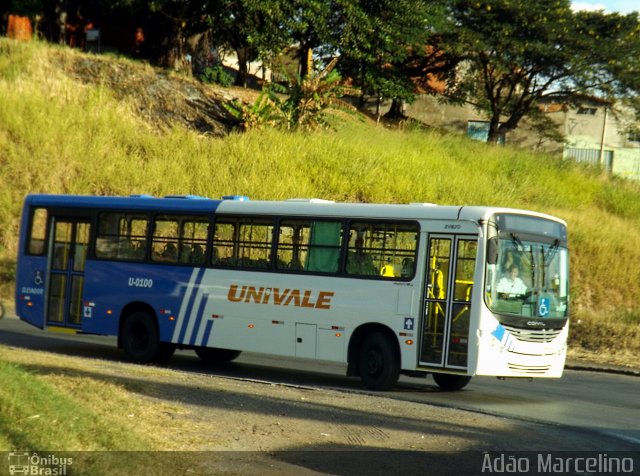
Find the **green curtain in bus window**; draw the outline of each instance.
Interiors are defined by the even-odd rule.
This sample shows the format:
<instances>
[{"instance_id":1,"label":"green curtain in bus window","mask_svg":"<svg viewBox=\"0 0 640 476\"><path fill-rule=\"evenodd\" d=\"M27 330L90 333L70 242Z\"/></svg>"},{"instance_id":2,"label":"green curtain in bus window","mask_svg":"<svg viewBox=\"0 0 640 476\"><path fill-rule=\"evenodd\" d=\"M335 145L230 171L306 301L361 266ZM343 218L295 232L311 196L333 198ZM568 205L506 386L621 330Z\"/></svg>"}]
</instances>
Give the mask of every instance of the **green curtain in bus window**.
<instances>
[{"instance_id":1,"label":"green curtain in bus window","mask_svg":"<svg viewBox=\"0 0 640 476\"><path fill-rule=\"evenodd\" d=\"M312 227L309 248L305 270L312 272L320 272L333 273L338 271L338 266L340 253L341 235L341 223L331 222L313 222Z\"/></svg>"}]
</instances>

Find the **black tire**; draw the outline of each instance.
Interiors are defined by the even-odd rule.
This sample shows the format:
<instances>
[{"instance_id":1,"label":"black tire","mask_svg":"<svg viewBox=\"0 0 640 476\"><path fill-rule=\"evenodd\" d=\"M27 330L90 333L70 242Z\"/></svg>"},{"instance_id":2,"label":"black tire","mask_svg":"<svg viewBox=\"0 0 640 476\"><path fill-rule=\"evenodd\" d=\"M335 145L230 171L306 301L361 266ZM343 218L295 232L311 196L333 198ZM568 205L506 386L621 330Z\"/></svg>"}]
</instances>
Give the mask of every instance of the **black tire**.
<instances>
[{"instance_id":1,"label":"black tire","mask_svg":"<svg viewBox=\"0 0 640 476\"><path fill-rule=\"evenodd\" d=\"M398 380L400 372L399 356L390 338L384 334L377 332L368 335L364 338L360 346L358 356L358 369L361 380L366 388L377 391L388 390L394 387Z\"/></svg>"},{"instance_id":2,"label":"black tire","mask_svg":"<svg viewBox=\"0 0 640 476\"><path fill-rule=\"evenodd\" d=\"M194 349L199 358L204 362L211 364L215 364L226 363L232 361L238 357L241 353L241 351L216 348L198 347Z\"/></svg>"},{"instance_id":3,"label":"black tire","mask_svg":"<svg viewBox=\"0 0 640 476\"><path fill-rule=\"evenodd\" d=\"M125 352L130 359L137 363L162 363L168 361L175 351L175 346L171 344L159 342L159 334L155 319L144 311L134 312L134 313L127 317L123 325L122 332L122 344Z\"/></svg>"},{"instance_id":4,"label":"black tire","mask_svg":"<svg viewBox=\"0 0 640 476\"><path fill-rule=\"evenodd\" d=\"M471 376L456 375L450 374L434 373L433 377L440 389L444 391L456 391L461 389L465 387L471 380Z\"/></svg>"},{"instance_id":5,"label":"black tire","mask_svg":"<svg viewBox=\"0 0 640 476\"><path fill-rule=\"evenodd\" d=\"M160 342L159 345L159 350L153 362L161 364L167 363L171 359L175 352L176 348L175 344L168 343L164 343Z\"/></svg>"}]
</instances>

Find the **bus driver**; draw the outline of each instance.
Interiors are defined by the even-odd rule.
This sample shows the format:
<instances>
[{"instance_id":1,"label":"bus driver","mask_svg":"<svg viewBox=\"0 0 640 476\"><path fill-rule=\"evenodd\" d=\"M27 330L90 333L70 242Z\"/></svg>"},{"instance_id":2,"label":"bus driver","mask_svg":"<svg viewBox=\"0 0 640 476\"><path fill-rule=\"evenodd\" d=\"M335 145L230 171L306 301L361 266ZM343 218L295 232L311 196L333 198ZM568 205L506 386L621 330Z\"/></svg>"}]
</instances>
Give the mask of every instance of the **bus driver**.
<instances>
[{"instance_id":1,"label":"bus driver","mask_svg":"<svg viewBox=\"0 0 640 476\"><path fill-rule=\"evenodd\" d=\"M517 265L513 264L508 267L508 274L500 279L497 286L497 290L501 298L506 299L524 295L527 291L527 287L523 281L519 276L519 269Z\"/></svg>"}]
</instances>

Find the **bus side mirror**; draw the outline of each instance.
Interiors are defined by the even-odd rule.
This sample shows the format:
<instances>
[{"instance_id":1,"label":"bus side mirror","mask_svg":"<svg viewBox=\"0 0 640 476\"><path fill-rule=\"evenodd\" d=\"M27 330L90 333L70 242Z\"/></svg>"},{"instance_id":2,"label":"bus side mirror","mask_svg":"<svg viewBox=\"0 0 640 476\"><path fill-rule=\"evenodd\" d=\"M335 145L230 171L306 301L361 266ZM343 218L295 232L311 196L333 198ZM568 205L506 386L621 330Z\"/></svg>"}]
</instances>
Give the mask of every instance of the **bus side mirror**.
<instances>
[{"instance_id":1,"label":"bus side mirror","mask_svg":"<svg viewBox=\"0 0 640 476\"><path fill-rule=\"evenodd\" d=\"M493 237L488 239L487 254L487 263L490 265L497 264L498 258L498 237Z\"/></svg>"}]
</instances>

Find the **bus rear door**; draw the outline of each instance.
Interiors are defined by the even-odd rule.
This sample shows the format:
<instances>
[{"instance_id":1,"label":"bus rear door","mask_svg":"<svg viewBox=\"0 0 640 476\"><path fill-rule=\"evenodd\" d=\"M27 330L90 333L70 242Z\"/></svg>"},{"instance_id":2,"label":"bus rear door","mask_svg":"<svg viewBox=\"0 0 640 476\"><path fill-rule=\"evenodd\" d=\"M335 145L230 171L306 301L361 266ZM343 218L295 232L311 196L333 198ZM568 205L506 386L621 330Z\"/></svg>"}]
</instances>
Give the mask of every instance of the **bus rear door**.
<instances>
[{"instance_id":1,"label":"bus rear door","mask_svg":"<svg viewBox=\"0 0 640 476\"><path fill-rule=\"evenodd\" d=\"M431 234L429 238L429 248L427 272L423 311L424 315L420 348L420 366L436 370L465 371L467 368L471 299L477 247L477 236L457 235Z\"/></svg>"},{"instance_id":2,"label":"bus rear door","mask_svg":"<svg viewBox=\"0 0 640 476\"><path fill-rule=\"evenodd\" d=\"M59 327L80 328L83 314L83 303L84 273L90 234L90 224L89 220L78 218L70 218L54 216L51 225L51 238L49 247L48 274L46 290L46 322L48 326Z\"/></svg>"}]
</instances>

